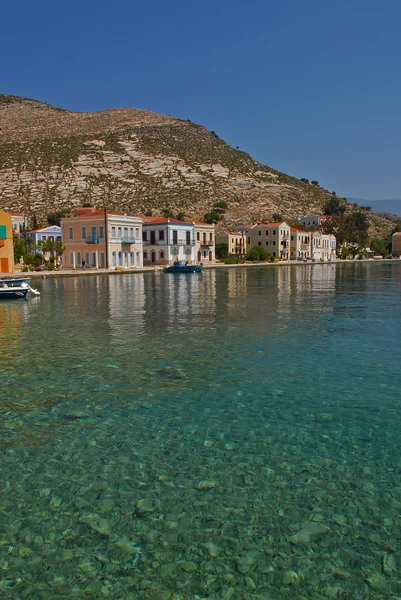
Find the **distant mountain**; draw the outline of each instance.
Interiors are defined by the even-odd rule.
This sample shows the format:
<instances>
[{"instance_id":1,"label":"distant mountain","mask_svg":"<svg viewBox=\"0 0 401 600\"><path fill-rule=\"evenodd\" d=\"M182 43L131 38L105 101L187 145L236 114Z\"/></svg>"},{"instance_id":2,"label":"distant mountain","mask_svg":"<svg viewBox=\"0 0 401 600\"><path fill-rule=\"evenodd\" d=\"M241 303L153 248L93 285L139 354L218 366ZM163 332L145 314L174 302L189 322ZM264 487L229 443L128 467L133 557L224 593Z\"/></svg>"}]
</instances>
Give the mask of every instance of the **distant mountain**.
<instances>
[{"instance_id":1,"label":"distant mountain","mask_svg":"<svg viewBox=\"0 0 401 600\"><path fill-rule=\"evenodd\" d=\"M382 212L392 213L397 215L401 217L401 199L387 200L386 199L373 201L369 201L358 198L347 197L347 200L352 203L356 203L360 206L370 206L373 212L379 213Z\"/></svg>"}]
</instances>

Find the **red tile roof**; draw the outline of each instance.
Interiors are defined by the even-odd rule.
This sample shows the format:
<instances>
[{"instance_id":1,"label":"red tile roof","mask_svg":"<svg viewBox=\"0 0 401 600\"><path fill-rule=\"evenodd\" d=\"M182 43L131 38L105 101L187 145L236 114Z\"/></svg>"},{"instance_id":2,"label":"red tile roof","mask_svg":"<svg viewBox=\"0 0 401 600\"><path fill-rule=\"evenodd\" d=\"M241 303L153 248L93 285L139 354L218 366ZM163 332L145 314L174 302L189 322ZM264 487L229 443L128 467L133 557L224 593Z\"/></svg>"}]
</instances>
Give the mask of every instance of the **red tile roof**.
<instances>
[{"instance_id":1,"label":"red tile roof","mask_svg":"<svg viewBox=\"0 0 401 600\"><path fill-rule=\"evenodd\" d=\"M144 225L149 224L154 224L171 223L187 225L191 224L191 222L189 221L181 221L173 218L167 217L145 217L147 216L141 218L144 220Z\"/></svg>"}]
</instances>

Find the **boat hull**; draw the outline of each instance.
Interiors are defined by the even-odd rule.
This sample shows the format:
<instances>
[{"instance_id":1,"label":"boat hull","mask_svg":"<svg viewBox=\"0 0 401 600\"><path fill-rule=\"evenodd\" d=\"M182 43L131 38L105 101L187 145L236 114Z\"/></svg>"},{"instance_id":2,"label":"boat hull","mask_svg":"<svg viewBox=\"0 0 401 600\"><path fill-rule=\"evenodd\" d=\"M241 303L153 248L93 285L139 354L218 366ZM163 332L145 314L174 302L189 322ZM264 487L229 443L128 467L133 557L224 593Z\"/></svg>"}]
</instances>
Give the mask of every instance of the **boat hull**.
<instances>
[{"instance_id":1,"label":"boat hull","mask_svg":"<svg viewBox=\"0 0 401 600\"><path fill-rule=\"evenodd\" d=\"M202 272L202 267L198 265L185 265L183 266L173 266L165 267L164 270L165 273L187 273Z\"/></svg>"},{"instance_id":2,"label":"boat hull","mask_svg":"<svg viewBox=\"0 0 401 600\"><path fill-rule=\"evenodd\" d=\"M29 290L28 289L24 290L13 289L1 290L0 288L0 300L3 299L13 299L26 298L27 294Z\"/></svg>"}]
</instances>

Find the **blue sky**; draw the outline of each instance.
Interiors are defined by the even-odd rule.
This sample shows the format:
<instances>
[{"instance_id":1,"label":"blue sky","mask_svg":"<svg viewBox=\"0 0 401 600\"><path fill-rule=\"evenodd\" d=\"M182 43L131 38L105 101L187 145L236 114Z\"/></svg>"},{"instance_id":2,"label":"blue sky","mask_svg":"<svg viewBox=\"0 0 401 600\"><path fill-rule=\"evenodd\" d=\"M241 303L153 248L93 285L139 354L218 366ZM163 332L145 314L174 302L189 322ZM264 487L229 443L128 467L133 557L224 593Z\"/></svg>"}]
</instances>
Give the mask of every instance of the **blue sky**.
<instances>
[{"instance_id":1,"label":"blue sky","mask_svg":"<svg viewBox=\"0 0 401 600\"><path fill-rule=\"evenodd\" d=\"M95 111L120 106L138 107L193 120L216 132L230 144L248 152L259 161L294 176L318 180L325 187L340 194L372 200L380 198L401 198L401 0L250 0L246 3L236 0L152 2L73 0L66 2L20 0L2 5L0 92L35 98L70 110Z\"/></svg>"}]
</instances>

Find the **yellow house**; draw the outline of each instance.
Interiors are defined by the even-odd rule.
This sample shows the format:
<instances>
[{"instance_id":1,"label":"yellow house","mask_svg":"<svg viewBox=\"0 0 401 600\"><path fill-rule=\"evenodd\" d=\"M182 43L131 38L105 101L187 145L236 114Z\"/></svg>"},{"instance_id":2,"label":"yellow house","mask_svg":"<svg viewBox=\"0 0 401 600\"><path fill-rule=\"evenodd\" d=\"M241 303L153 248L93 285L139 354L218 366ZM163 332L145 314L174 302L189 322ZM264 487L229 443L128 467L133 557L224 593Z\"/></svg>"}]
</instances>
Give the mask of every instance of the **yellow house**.
<instances>
[{"instance_id":1,"label":"yellow house","mask_svg":"<svg viewBox=\"0 0 401 600\"><path fill-rule=\"evenodd\" d=\"M14 272L14 253L13 244L12 221L12 216L3 210L0 210L0 273L10 273Z\"/></svg>"},{"instance_id":2,"label":"yellow house","mask_svg":"<svg viewBox=\"0 0 401 600\"><path fill-rule=\"evenodd\" d=\"M256 246L263 246L272 257L287 260L290 258L290 226L285 222L275 222L273 223L259 223L255 225L249 230L247 235L250 239L250 243L249 246L251 249Z\"/></svg>"},{"instance_id":3,"label":"yellow house","mask_svg":"<svg viewBox=\"0 0 401 600\"><path fill-rule=\"evenodd\" d=\"M401 255L401 232L397 232L393 234L392 239L392 255L395 257L400 257Z\"/></svg>"},{"instance_id":4,"label":"yellow house","mask_svg":"<svg viewBox=\"0 0 401 600\"><path fill-rule=\"evenodd\" d=\"M221 231L216 236L216 244L227 244L228 248L228 252L229 256L236 257L242 257L246 255L247 249L247 244L246 235L239 232Z\"/></svg>"}]
</instances>

